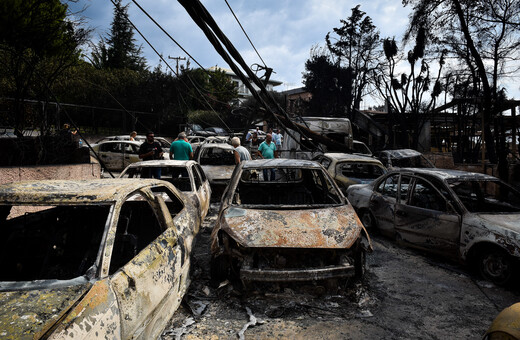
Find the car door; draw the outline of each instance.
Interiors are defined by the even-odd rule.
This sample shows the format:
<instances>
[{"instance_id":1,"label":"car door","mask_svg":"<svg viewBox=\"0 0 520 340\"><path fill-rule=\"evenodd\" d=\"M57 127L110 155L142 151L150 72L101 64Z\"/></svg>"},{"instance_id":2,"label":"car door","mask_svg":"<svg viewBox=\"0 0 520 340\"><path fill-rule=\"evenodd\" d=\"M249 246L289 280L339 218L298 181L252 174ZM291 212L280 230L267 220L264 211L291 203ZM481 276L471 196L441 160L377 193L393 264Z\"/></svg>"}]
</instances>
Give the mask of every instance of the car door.
<instances>
[{"instance_id":1,"label":"car door","mask_svg":"<svg viewBox=\"0 0 520 340\"><path fill-rule=\"evenodd\" d=\"M138 153L138 149L136 145L128 143L129 144L123 143L122 142L123 158L123 167L125 168L129 165L138 161L139 161Z\"/></svg>"},{"instance_id":2,"label":"car door","mask_svg":"<svg viewBox=\"0 0 520 340\"><path fill-rule=\"evenodd\" d=\"M397 197L399 179L400 175L394 173L384 178L376 187L371 197L369 204L369 209L376 219L378 228L381 232L383 234L393 237L395 232L394 229L394 214Z\"/></svg>"},{"instance_id":3,"label":"car door","mask_svg":"<svg viewBox=\"0 0 520 340\"><path fill-rule=\"evenodd\" d=\"M186 247L173 226L173 222L167 206L160 194L147 192L140 192L133 195L121 206L115 232L115 237L111 254L109 273L109 281L115 292L121 313L122 338L149 338L162 330L153 329L158 319L168 317L168 311L176 304L180 303L178 292L180 280L185 280L183 276L183 264L185 260ZM176 199L175 195L166 192L166 195Z\"/></svg>"},{"instance_id":4,"label":"car door","mask_svg":"<svg viewBox=\"0 0 520 340\"><path fill-rule=\"evenodd\" d=\"M112 170L119 169L123 169L123 159L122 148L121 143L104 143L100 145L99 152L99 156L104 163L107 169Z\"/></svg>"},{"instance_id":5,"label":"car door","mask_svg":"<svg viewBox=\"0 0 520 340\"><path fill-rule=\"evenodd\" d=\"M428 251L445 255L455 255L458 251L460 236L460 216L454 210L452 206L438 188L425 178L413 176L413 186L406 199L402 200L396 204L395 217L395 229L399 239L408 244Z\"/></svg>"}]
</instances>

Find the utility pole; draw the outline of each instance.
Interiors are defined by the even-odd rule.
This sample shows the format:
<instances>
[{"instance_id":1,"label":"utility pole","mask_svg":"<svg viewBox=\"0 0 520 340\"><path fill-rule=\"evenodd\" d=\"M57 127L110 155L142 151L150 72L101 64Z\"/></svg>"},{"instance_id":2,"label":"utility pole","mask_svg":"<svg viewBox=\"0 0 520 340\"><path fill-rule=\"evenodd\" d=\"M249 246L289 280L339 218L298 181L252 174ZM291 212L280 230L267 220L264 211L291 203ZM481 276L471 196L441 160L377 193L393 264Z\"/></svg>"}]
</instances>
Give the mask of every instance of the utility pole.
<instances>
[{"instance_id":1,"label":"utility pole","mask_svg":"<svg viewBox=\"0 0 520 340\"><path fill-rule=\"evenodd\" d=\"M179 61L182 60L186 60L186 57L174 57L168 56L168 59L172 59L176 61L176 76L179 76Z\"/></svg>"}]
</instances>

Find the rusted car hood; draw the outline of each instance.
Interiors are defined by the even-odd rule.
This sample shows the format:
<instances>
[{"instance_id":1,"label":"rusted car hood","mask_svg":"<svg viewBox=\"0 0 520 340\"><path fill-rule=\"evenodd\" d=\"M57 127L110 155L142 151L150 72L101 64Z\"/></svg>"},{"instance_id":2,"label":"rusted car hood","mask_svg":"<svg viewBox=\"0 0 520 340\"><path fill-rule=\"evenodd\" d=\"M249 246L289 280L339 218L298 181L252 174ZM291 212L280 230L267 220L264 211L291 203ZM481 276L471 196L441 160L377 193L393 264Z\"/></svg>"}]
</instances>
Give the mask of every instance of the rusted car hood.
<instances>
[{"instance_id":1,"label":"rusted car hood","mask_svg":"<svg viewBox=\"0 0 520 340\"><path fill-rule=\"evenodd\" d=\"M29 290L5 292L0 292L0 338L24 339L31 338L39 338L47 332L89 289L93 285L90 283L84 283L65 287L47 289Z\"/></svg>"},{"instance_id":2,"label":"rusted car hood","mask_svg":"<svg viewBox=\"0 0 520 340\"><path fill-rule=\"evenodd\" d=\"M206 175L210 181L219 180L230 180L235 166L231 165L230 166L226 165L212 166L214 165L204 165L200 167L202 167Z\"/></svg>"},{"instance_id":3,"label":"rusted car hood","mask_svg":"<svg viewBox=\"0 0 520 340\"><path fill-rule=\"evenodd\" d=\"M337 207L300 210L274 210L244 209L233 207L228 208L223 215L225 220L221 228L240 244L245 247L274 247L297 248L349 248L360 236L362 229L361 223L350 205Z\"/></svg>"}]
</instances>

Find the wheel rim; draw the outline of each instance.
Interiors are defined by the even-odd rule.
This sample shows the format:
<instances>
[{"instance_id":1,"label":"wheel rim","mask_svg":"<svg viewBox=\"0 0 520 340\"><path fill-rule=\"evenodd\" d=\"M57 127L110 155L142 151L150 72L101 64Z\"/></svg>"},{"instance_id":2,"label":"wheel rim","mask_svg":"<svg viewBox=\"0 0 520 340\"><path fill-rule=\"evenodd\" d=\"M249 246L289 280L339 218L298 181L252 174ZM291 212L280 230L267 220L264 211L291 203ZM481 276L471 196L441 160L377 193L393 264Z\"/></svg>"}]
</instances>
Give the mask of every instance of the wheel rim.
<instances>
[{"instance_id":1,"label":"wheel rim","mask_svg":"<svg viewBox=\"0 0 520 340\"><path fill-rule=\"evenodd\" d=\"M361 220L362 223L367 229L372 228L373 224L372 217L370 213L368 212L364 212L366 213L363 213Z\"/></svg>"},{"instance_id":2,"label":"wheel rim","mask_svg":"<svg viewBox=\"0 0 520 340\"><path fill-rule=\"evenodd\" d=\"M504 283L508 280L511 275L511 264L507 257L503 254L499 253L490 253L483 256L481 260L480 267L483 276L492 281L500 284Z\"/></svg>"}]
</instances>

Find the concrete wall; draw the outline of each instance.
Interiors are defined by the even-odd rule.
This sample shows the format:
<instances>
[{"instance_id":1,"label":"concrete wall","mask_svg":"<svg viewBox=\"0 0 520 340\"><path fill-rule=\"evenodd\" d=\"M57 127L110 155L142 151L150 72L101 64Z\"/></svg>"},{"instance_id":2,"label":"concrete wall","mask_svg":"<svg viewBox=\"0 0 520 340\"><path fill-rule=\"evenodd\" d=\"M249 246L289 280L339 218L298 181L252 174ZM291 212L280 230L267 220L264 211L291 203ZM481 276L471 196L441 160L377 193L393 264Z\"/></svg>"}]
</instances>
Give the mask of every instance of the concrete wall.
<instances>
[{"instance_id":1,"label":"concrete wall","mask_svg":"<svg viewBox=\"0 0 520 340\"><path fill-rule=\"evenodd\" d=\"M29 180L63 179L81 180L79 179L97 179L101 178L101 170L99 164L73 164L69 165L54 165L38 166L16 167L0 167L0 184Z\"/></svg>"}]
</instances>

